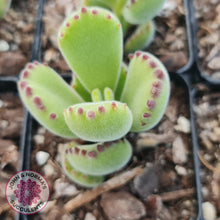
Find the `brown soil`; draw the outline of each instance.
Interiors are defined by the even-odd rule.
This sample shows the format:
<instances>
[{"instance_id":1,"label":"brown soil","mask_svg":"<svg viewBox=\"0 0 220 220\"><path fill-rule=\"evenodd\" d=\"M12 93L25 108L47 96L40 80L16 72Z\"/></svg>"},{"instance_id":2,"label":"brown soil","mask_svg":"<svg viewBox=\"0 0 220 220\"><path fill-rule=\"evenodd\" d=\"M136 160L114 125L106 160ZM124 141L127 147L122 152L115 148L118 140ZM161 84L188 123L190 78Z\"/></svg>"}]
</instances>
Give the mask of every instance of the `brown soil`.
<instances>
[{"instance_id":1,"label":"brown soil","mask_svg":"<svg viewBox=\"0 0 220 220\"><path fill-rule=\"evenodd\" d=\"M203 188L203 200L211 202L215 206L218 216L220 213L220 193L219 189L220 185L220 156L219 158L220 152L219 148L220 142L220 105L220 92L216 91L212 91L204 87L198 94L194 108L196 115L197 123L200 145L200 150L199 154L202 164L201 169L202 167L201 176Z\"/></svg>"},{"instance_id":2,"label":"brown soil","mask_svg":"<svg viewBox=\"0 0 220 220\"><path fill-rule=\"evenodd\" d=\"M182 0L168 0L166 3L165 8L160 15L155 18L156 27L156 35L152 43L146 50L150 52L159 58L164 64L168 70L168 71L175 72L181 68L186 65L189 60L188 47L187 35L186 30L185 11Z\"/></svg>"},{"instance_id":3,"label":"brown soil","mask_svg":"<svg viewBox=\"0 0 220 220\"><path fill-rule=\"evenodd\" d=\"M17 75L27 62L29 62L31 55L31 47L33 40L33 33L35 25L37 4L37 1L33 0L29 0L27 5L26 1L14 0L9 11L0 21L0 75L8 76Z\"/></svg>"},{"instance_id":4,"label":"brown soil","mask_svg":"<svg viewBox=\"0 0 220 220\"><path fill-rule=\"evenodd\" d=\"M11 93L0 93L0 219L5 219L7 215L7 219L14 219L16 214L9 206L5 198L5 188L8 181L11 176L18 171L21 163L19 153L19 142L22 128L23 118L23 108L19 98L15 96Z\"/></svg>"},{"instance_id":5,"label":"brown soil","mask_svg":"<svg viewBox=\"0 0 220 220\"><path fill-rule=\"evenodd\" d=\"M219 80L220 78L220 42L220 37L219 33L220 25L220 0L215 0L211 1L207 0L194 0L195 4L196 14L198 29L197 38L198 36L199 58L199 64L202 71L206 74L210 76Z\"/></svg>"}]
</instances>

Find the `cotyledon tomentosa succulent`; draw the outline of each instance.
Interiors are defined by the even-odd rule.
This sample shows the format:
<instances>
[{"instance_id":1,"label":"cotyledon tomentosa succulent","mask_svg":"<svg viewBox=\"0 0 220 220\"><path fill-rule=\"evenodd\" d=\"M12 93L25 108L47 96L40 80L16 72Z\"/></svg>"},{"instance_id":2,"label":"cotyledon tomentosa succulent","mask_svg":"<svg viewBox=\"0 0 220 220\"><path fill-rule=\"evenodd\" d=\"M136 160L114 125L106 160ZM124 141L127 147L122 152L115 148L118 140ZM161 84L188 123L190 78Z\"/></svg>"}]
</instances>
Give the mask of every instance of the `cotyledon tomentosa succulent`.
<instances>
[{"instance_id":1,"label":"cotyledon tomentosa succulent","mask_svg":"<svg viewBox=\"0 0 220 220\"><path fill-rule=\"evenodd\" d=\"M133 25L137 26L133 33L129 33L129 37L126 39L124 47L125 49L125 53L128 53L145 48L151 43L154 37L155 33L155 25L153 19L162 8L166 0L83 0L83 4L87 6L98 6L108 8L112 10L116 14L120 20L122 25L125 36L129 32L129 26Z\"/></svg>"},{"instance_id":2,"label":"cotyledon tomentosa succulent","mask_svg":"<svg viewBox=\"0 0 220 220\"><path fill-rule=\"evenodd\" d=\"M139 51L129 55L130 59L129 66L122 62L123 48L121 24L116 16L108 10L96 7L84 7L67 18L60 29L58 38L60 49L70 67L73 71L74 79L70 87L56 72L46 65L36 62L28 63L22 72L18 84L18 88L22 101L35 118L50 131L57 135L73 139L77 137L93 143L83 145L79 145L73 142L65 149L62 164L64 171L72 180L84 186L91 187L96 185L103 181L105 175L120 169L129 161L132 154L132 146L125 137L129 131L136 132L146 131L156 125L163 115L169 98L170 84L168 73L160 61L152 55L146 52Z\"/></svg>"}]
</instances>

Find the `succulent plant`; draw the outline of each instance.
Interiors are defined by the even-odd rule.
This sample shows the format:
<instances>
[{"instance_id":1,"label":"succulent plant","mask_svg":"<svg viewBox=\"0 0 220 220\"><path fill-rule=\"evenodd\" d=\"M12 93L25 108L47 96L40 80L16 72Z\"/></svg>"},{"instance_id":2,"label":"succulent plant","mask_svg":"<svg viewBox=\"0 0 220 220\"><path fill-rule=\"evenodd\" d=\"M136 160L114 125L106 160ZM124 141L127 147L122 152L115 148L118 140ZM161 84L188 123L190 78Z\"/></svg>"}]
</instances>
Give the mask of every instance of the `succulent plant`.
<instances>
[{"instance_id":1,"label":"succulent plant","mask_svg":"<svg viewBox=\"0 0 220 220\"><path fill-rule=\"evenodd\" d=\"M128 35L131 35L126 39L125 46L125 53L135 52L136 50L140 50L146 48L152 41L154 37L155 33L155 26L153 20L152 20L162 8L166 0L119 0L121 1L115 0L84 0L83 4L87 6L97 6L107 8L112 10L119 18L123 28L124 35L126 35L131 25L135 25L137 26L134 32Z\"/></svg>"},{"instance_id":2,"label":"succulent plant","mask_svg":"<svg viewBox=\"0 0 220 220\"><path fill-rule=\"evenodd\" d=\"M126 134L131 131L136 132L145 131L156 125L163 115L168 102L170 90L170 83L168 74L162 63L154 56L146 52L138 51L129 56L131 60L128 66L122 62L123 48L122 40L123 38L122 29L119 19L110 11L102 8L94 7L83 7L69 16L64 22L60 29L58 39L61 51L66 60L73 71L73 80L71 86L67 84L56 72L46 65L36 62L28 63L22 72L18 84L18 88L22 101L35 118L45 127L57 135L74 139L78 137L84 140L89 144L79 145L74 142L67 147L63 154L62 166L66 175L77 183L89 187L95 186L104 180L104 176L121 168L127 164L132 154L132 147L126 138Z\"/></svg>"},{"instance_id":3,"label":"succulent plant","mask_svg":"<svg viewBox=\"0 0 220 220\"><path fill-rule=\"evenodd\" d=\"M9 9L11 4L11 0L1 0L0 3L0 20L8 10Z\"/></svg>"}]
</instances>

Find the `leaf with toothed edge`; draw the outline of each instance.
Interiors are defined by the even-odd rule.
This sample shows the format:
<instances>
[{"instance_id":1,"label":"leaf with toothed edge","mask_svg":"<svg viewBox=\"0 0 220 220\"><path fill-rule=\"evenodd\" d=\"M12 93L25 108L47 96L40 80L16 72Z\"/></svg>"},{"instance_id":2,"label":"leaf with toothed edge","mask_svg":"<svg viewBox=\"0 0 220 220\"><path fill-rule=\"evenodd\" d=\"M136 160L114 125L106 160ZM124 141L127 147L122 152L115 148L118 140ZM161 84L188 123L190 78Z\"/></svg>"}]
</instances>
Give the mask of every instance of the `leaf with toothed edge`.
<instances>
[{"instance_id":1,"label":"leaf with toothed edge","mask_svg":"<svg viewBox=\"0 0 220 220\"><path fill-rule=\"evenodd\" d=\"M170 92L170 83L169 76L166 69L163 65L156 57L151 54L146 52L142 52L138 51L134 55L130 56L131 59L128 70L128 75L126 80L124 89L122 93L121 101L126 103L131 110L133 115L133 122L132 126L131 131L135 132L144 131L148 130L153 127L159 122L163 115L165 111L166 107L168 103Z\"/></svg>"},{"instance_id":2,"label":"leaf with toothed edge","mask_svg":"<svg viewBox=\"0 0 220 220\"><path fill-rule=\"evenodd\" d=\"M132 147L129 142L125 139L119 140L112 142L108 142L95 144L81 145L76 145L78 146L73 145L73 147L65 151L67 159L71 165L73 167L81 172L86 174L99 176L106 175L110 173L114 172L120 169L127 164L131 157L132 151Z\"/></svg>"},{"instance_id":3,"label":"leaf with toothed edge","mask_svg":"<svg viewBox=\"0 0 220 220\"><path fill-rule=\"evenodd\" d=\"M73 138L77 137L70 130L66 124L64 118L63 113L64 109L73 104L78 103L84 102L84 100L55 72L49 67L44 65L37 62L27 64L26 68L22 71L18 85L18 90L21 98L23 102L28 109L35 118L43 125L49 130L55 134L64 137Z\"/></svg>"},{"instance_id":4,"label":"leaf with toothed edge","mask_svg":"<svg viewBox=\"0 0 220 220\"><path fill-rule=\"evenodd\" d=\"M126 20L132 24L142 24L150 20L155 17L157 13L161 10L166 0L128 0L123 10L123 15Z\"/></svg>"},{"instance_id":5,"label":"leaf with toothed edge","mask_svg":"<svg viewBox=\"0 0 220 220\"><path fill-rule=\"evenodd\" d=\"M64 111L64 116L66 123L71 131L79 137L85 140L94 142L109 141L115 140L120 138L127 134L131 127L132 123L132 114L130 110L126 104L120 102L114 101L101 101L103 102L88 103L84 103L78 104L71 106Z\"/></svg>"},{"instance_id":6,"label":"leaf with toothed edge","mask_svg":"<svg viewBox=\"0 0 220 220\"><path fill-rule=\"evenodd\" d=\"M65 173L68 177L70 179L76 183L82 186L87 187L94 187L98 185L103 182L104 178L104 176L95 176L83 174L83 173L78 171L74 168L71 165L67 159L67 154L65 153L63 153L62 158L62 167ZM69 146L66 148L66 152L68 152ZM73 145L75 144L71 144L71 147L75 146Z\"/></svg>"},{"instance_id":7,"label":"leaf with toothed edge","mask_svg":"<svg viewBox=\"0 0 220 220\"><path fill-rule=\"evenodd\" d=\"M87 8L83 8L79 11L73 13L71 16L66 19L59 32L59 45L62 53L70 67L74 70L78 78L84 87L91 92L93 89L97 88L102 91L106 86L114 90L118 81L122 57L122 47L123 43L122 38L122 30L121 25L117 17L109 11L98 7L89 7Z\"/></svg>"},{"instance_id":8,"label":"leaf with toothed edge","mask_svg":"<svg viewBox=\"0 0 220 220\"><path fill-rule=\"evenodd\" d=\"M122 13L123 8L126 3L127 0L93 0L84 0L83 3L83 5L88 6L96 6L111 10L119 19L122 25L124 35L127 31L130 25L127 21L123 18Z\"/></svg>"},{"instance_id":9,"label":"leaf with toothed edge","mask_svg":"<svg viewBox=\"0 0 220 220\"><path fill-rule=\"evenodd\" d=\"M138 27L132 35L126 40L125 45L125 53L132 53L136 51L144 48L148 46L152 41L154 37L155 33L155 26L153 21L149 21L139 26Z\"/></svg>"}]
</instances>

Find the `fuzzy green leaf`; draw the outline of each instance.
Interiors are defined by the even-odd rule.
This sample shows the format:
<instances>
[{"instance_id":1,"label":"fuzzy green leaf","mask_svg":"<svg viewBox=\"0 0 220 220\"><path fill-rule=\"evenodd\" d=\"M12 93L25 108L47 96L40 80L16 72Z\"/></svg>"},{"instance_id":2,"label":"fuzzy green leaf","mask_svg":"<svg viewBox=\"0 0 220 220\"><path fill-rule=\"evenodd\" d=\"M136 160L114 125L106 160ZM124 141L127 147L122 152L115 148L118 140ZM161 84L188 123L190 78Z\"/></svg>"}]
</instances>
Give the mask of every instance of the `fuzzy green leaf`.
<instances>
[{"instance_id":1,"label":"fuzzy green leaf","mask_svg":"<svg viewBox=\"0 0 220 220\"><path fill-rule=\"evenodd\" d=\"M125 166L130 159L132 152L132 147L128 141L125 138L124 140L120 140L113 142L108 142L95 144L81 145L74 146L66 151L66 156L71 166L83 173L90 175L102 176L118 170Z\"/></svg>"},{"instance_id":2,"label":"fuzzy green leaf","mask_svg":"<svg viewBox=\"0 0 220 220\"><path fill-rule=\"evenodd\" d=\"M165 0L128 0L124 8L123 13L125 19L132 24L142 24L154 18L159 11L161 10L165 2Z\"/></svg>"},{"instance_id":3,"label":"fuzzy green leaf","mask_svg":"<svg viewBox=\"0 0 220 220\"><path fill-rule=\"evenodd\" d=\"M132 123L132 114L130 110L126 104L120 102L114 101L101 101L103 102L87 103L77 104L70 107L64 111L64 115L66 123L69 127L71 131L84 140L97 142L106 141L110 141L118 139L122 137L127 134L131 127Z\"/></svg>"},{"instance_id":4,"label":"fuzzy green leaf","mask_svg":"<svg viewBox=\"0 0 220 220\"><path fill-rule=\"evenodd\" d=\"M139 26L138 27L132 35L126 40L125 45L125 53L132 53L136 51L136 50L140 50L146 48L152 41L154 37L155 33L155 26L153 21L149 21Z\"/></svg>"},{"instance_id":5,"label":"fuzzy green leaf","mask_svg":"<svg viewBox=\"0 0 220 220\"><path fill-rule=\"evenodd\" d=\"M87 187L93 187L99 185L102 181L103 183L104 177L102 176L97 176L87 175L82 173L78 171L74 168L72 167L70 163L67 159L67 155L65 152L62 156L62 167L65 173L68 177L69 179L82 186ZM70 149L69 145L66 149L66 152L68 152L69 147ZM72 147L76 144L71 144L71 148Z\"/></svg>"},{"instance_id":6,"label":"fuzzy green leaf","mask_svg":"<svg viewBox=\"0 0 220 220\"><path fill-rule=\"evenodd\" d=\"M122 94L121 101L126 103L131 110L133 115L133 124L131 130L135 132L144 131L148 130L156 125L161 119L165 111L166 107L168 103L170 92L170 82L168 74L165 68L161 62L155 57L149 53L143 52L136 52L131 61L129 65L128 74L125 84L125 86Z\"/></svg>"},{"instance_id":7,"label":"fuzzy green leaf","mask_svg":"<svg viewBox=\"0 0 220 220\"><path fill-rule=\"evenodd\" d=\"M65 137L74 138L76 137L69 129L65 122L63 114L64 109L73 104L83 102L83 99L55 72L50 68L42 64L36 62L27 64L26 68L22 71L20 79L18 83L18 88L20 96L23 102L28 109L35 118L50 131L58 135Z\"/></svg>"},{"instance_id":8,"label":"fuzzy green leaf","mask_svg":"<svg viewBox=\"0 0 220 220\"><path fill-rule=\"evenodd\" d=\"M81 11L74 12L71 16L66 19L59 32L59 42L60 48L69 65L74 71L82 84L90 93L92 90L97 88L103 91L106 86L114 90L118 81L122 56L122 30L120 22L114 14L107 10L96 7L89 7L87 8L82 8Z\"/></svg>"}]
</instances>

